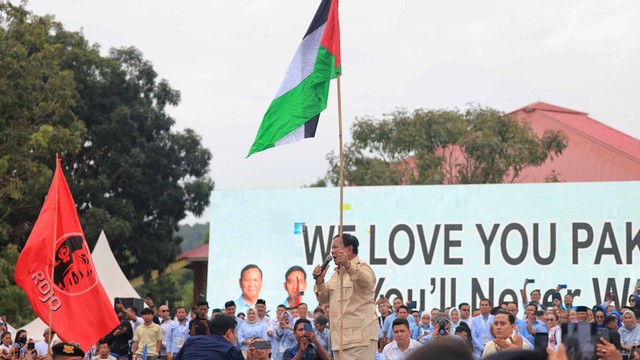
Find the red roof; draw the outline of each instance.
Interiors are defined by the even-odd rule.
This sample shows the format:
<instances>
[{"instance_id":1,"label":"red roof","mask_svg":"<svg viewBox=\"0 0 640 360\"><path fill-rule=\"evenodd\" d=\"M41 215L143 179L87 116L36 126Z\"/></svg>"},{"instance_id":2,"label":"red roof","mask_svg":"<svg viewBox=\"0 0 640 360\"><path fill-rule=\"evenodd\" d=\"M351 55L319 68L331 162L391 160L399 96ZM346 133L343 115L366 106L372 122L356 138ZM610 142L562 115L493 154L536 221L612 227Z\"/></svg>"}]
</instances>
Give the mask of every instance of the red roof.
<instances>
[{"instance_id":1,"label":"red roof","mask_svg":"<svg viewBox=\"0 0 640 360\"><path fill-rule=\"evenodd\" d=\"M540 102L536 102L514 111L509 114L521 120L527 121L538 136L542 136L547 129L562 130L568 139L567 147L560 156L549 159L541 166L524 168L515 182L520 183L537 183L549 181L553 179L563 182L626 181L640 181L640 140L619 131L590 118L587 113ZM456 146L441 150L440 155L445 156L445 176L444 183L456 182L455 168L459 164L464 164L466 160L461 150ZM412 168L417 177L413 156L402 161L398 166ZM505 181L510 181L510 175L506 175Z\"/></svg>"},{"instance_id":2,"label":"red roof","mask_svg":"<svg viewBox=\"0 0 640 360\"><path fill-rule=\"evenodd\" d=\"M546 103L542 102L537 102L514 111L511 114L521 111L527 112L531 112L537 110L566 113L587 115L589 114L570 109L561 107Z\"/></svg>"},{"instance_id":3,"label":"red roof","mask_svg":"<svg viewBox=\"0 0 640 360\"><path fill-rule=\"evenodd\" d=\"M554 171L559 175L559 180L567 182L598 181L623 181L640 180L640 140L614 129L591 118L585 113L541 102L536 102L509 113L519 119L528 121L540 137L546 129L556 129L564 131L569 138L568 146L560 157L548 161L540 167L525 169L517 181L522 182L544 182L547 175Z\"/></svg>"},{"instance_id":4,"label":"red roof","mask_svg":"<svg viewBox=\"0 0 640 360\"><path fill-rule=\"evenodd\" d=\"M192 261L208 261L209 253L209 245L208 243L199 247L185 252L177 256L178 260L186 259Z\"/></svg>"}]
</instances>

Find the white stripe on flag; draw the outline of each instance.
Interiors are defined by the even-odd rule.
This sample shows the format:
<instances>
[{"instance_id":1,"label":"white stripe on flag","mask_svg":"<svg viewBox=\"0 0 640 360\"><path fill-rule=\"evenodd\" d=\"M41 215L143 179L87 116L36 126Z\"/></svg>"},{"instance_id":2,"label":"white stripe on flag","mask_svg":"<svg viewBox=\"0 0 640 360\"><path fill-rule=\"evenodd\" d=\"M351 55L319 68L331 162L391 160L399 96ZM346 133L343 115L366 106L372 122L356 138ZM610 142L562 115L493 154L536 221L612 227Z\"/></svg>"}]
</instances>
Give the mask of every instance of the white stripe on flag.
<instances>
[{"instance_id":1,"label":"white stripe on flag","mask_svg":"<svg viewBox=\"0 0 640 360\"><path fill-rule=\"evenodd\" d=\"M279 140L275 143L275 146L279 146L296 142L305 139L305 124L302 124L302 125Z\"/></svg>"},{"instance_id":2,"label":"white stripe on flag","mask_svg":"<svg viewBox=\"0 0 640 360\"><path fill-rule=\"evenodd\" d=\"M298 85L313 72L315 62L323 33L326 26L326 23L320 27L303 39L290 63L284 78L274 98L278 98Z\"/></svg>"}]
</instances>

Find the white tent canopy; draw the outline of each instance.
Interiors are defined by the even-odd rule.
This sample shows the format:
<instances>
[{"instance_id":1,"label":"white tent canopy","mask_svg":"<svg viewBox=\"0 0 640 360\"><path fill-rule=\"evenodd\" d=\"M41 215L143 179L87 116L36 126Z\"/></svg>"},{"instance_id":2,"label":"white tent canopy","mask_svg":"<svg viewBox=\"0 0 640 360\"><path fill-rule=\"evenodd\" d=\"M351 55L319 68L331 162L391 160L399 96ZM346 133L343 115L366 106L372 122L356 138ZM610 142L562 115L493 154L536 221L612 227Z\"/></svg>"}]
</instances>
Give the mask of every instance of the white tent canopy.
<instances>
[{"instance_id":1,"label":"white tent canopy","mask_svg":"<svg viewBox=\"0 0 640 360\"><path fill-rule=\"evenodd\" d=\"M116 297L125 298L140 298L140 296L132 286L122 271L114 256L103 230L92 253L92 256L97 273L108 296L113 301Z\"/></svg>"},{"instance_id":2,"label":"white tent canopy","mask_svg":"<svg viewBox=\"0 0 640 360\"><path fill-rule=\"evenodd\" d=\"M116 297L125 298L140 298L139 295L131 285L122 271L116 260L110 247L104 231L102 231L92 252L92 257L97 274L108 296L112 303ZM29 338L33 338L36 342L43 339L43 334L47 326L39 317L34 320L20 329L26 330Z\"/></svg>"}]
</instances>

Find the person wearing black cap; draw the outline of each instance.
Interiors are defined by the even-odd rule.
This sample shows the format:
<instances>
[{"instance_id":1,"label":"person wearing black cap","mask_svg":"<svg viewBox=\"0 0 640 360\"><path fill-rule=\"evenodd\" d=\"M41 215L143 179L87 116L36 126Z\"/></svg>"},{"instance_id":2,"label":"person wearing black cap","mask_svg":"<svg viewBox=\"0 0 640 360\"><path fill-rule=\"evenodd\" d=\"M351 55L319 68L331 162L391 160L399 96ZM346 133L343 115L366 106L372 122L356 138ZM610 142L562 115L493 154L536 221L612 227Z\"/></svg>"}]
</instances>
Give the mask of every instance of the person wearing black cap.
<instances>
[{"instance_id":1,"label":"person wearing black cap","mask_svg":"<svg viewBox=\"0 0 640 360\"><path fill-rule=\"evenodd\" d=\"M85 354L78 344L65 342L56 344L52 348L53 360L82 360Z\"/></svg>"},{"instance_id":2,"label":"person wearing black cap","mask_svg":"<svg viewBox=\"0 0 640 360\"><path fill-rule=\"evenodd\" d=\"M587 313L588 311L588 307L586 306L578 306L576 307L577 321L580 322L584 322L588 321L588 317Z\"/></svg>"},{"instance_id":3,"label":"person wearing black cap","mask_svg":"<svg viewBox=\"0 0 640 360\"><path fill-rule=\"evenodd\" d=\"M255 307L259 320L267 326L269 325L270 320L269 316L266 315L266 301L263 299L257 299Z\"/></svg>"}]
</instances>

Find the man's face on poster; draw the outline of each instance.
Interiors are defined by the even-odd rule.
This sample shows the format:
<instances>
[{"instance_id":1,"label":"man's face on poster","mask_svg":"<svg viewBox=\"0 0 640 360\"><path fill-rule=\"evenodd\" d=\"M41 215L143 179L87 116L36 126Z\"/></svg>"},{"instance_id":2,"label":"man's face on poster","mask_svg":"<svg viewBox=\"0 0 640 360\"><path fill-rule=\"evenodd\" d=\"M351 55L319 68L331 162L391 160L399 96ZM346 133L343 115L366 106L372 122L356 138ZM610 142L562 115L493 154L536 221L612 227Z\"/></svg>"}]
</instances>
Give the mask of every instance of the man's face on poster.
<instances>
[{"instance_id":1,"label":"man's face on poster","mask_svg":"<svg viewBox=\"0 0 640 360\"><path fill-rule=\"evenodd\" d=\"M304 276L303 272L299 271L292 271L287 277L284 286L290 299L294 299L297 295L297 291L302 292L306 291L307 284Z\"/></svg>"},{"instance_id":2,"label":"man's face on poster","mask_svg":"<svg viewBox=\"0 0 640 360\"><path fill-rule=\"evenodd\" d=\"M243 273L240 282L240 286L243 294L246 298L251 299L255 301L258 297L262 286L262 278L260 270L257 268L250 268Z\"/></svg>"}]
</instances>

